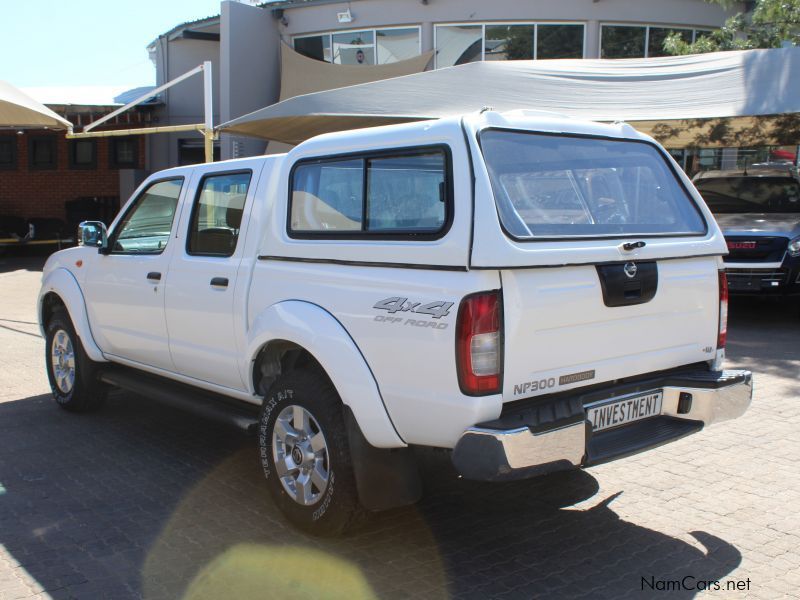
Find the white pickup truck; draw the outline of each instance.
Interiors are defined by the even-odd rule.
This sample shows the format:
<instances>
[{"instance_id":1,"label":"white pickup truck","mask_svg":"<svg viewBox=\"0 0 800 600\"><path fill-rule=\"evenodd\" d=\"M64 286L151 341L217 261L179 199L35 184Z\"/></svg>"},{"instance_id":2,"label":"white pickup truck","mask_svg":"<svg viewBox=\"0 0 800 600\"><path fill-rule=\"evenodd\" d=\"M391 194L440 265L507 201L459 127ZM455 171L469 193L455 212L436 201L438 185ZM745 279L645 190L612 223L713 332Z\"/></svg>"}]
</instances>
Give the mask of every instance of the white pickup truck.
<instances>
[{"instance_id":1,"label":"white pickup truck","mask_svg":"<svg viewBox=\"0 0 800 600\"><path fill-rule=\"evenodd\" d=\"M100 222L81 224L81 246L55 253L45 266L38 310L46 345L47 372L57 404L77 412L98 407L110 386L132 389L257 428L263 472L277 504L292 523L315 534L339 534L367 512L415 502L421 493L413 447L446 448L462 476L483 481L528 477L556 470L590 466L655 447L743 413L752 400L751 373L721 370L726 336L727 291L722 256L728 251L720 229L690 181L657 143L624 124L607 125L521 112L479 114L325 135L306 141L286 154L175 168L157 173L144 182L107 230Z\"/></svg>"}]
</instances>

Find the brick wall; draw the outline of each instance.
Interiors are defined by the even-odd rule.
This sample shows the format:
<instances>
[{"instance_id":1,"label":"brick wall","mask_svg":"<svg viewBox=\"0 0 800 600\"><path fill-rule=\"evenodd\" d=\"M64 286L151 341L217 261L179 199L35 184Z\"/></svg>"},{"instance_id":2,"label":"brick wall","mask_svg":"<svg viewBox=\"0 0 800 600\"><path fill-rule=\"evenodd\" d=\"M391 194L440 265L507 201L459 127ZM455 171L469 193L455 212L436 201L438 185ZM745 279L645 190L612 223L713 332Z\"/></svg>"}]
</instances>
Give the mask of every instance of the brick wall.
<instances>
[{"instance_id":1,"label":"brick wall","mask_svg":"<svg viewBox=\"0 0 800 600\"><path fill-rule=\"evenodd\" d=\"M111 138L97 138L96 166L92 169L71 169L69 165L68 144L63 132L28 130L23 135L11 134L16 140L16 168L12 170L0 170L0 216L11 215L25 218L38 217L51 217L66 219L64 202L79 197L119 196L119 170L110 166L109 147ZM28 142L34 136L51 135L56 139L57 156L56 169L30 169ZM145 150L143 141L140 135L138 156L139 168L143 167Z\"/></svg>"}]
</instances>

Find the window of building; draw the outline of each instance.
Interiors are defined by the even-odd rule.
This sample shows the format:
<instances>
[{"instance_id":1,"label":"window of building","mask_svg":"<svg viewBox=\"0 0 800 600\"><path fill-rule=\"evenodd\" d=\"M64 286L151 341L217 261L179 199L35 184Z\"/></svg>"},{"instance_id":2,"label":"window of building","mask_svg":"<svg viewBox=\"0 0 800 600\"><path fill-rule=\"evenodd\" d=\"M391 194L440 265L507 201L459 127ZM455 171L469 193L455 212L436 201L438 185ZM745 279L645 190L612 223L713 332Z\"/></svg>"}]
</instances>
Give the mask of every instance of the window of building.
<instances>
[{"instance_id":1,"label":"window of building","mask_svg":"<svg viewBox=\"0 0 800 600\"><path fill-rule=\"evenodd\" d=\"M0 170L14 170L17 166L17 137L5 136L0 138Z\"/></svg>"},{"instance_id":2,"label":"window of building","mask_svg":"<svg viewBox=\"0 0 800 600\"><path fill-rule=\"evenodd\" d=\"M418 26L417 27L403 28L376 30L376 64L386 64L400 61L412 58L420 54L420 34Z\"/></svg>"},{"instance_id":3,"label":"window of building","mask_svg":"<svg viewBox=\"0 0 800 600\"><path fill-rule=\"evenodd\" d=\"M374 31L355 31L335 34L332 35L332 56L334 64L347 64L352 65L359 64L374 65L375 61Z\"/></svg>"},{"instance_id":4,"label":"window of building","mask_svg":"<svg viewBox=\"0 0 800 600\"><path fill-rule=\"evenodd\" d=\"M112 137L110 140L110 164L111 168L138 168L138 138L134 137Z\"/></svg>"},{"instance_id":5,"label":"window of building","mask_svg":"<svg viewBox=\"0 0 800 600\"><path fill-rule=\"evenodd\" d=\"M29 149L29 168L33 170L44 170L55 169L57 165L57 150L55 137L51 136L31 136L28 141Z\"/></svg>"},{"instance_id":6,"label":"window of building","mask_svg":"<svg viewBox=\"0 0 800 600\"><path fill-rule=\"evenodd\" d=\"M419 27L394 27L390 28L329 32L314 35L297 37L293 40L294 48L298 53L317 60L339 64L357 65L361 64L368 65L393 63L419 55L421 51Z\"/></svg>"},{"instance_id":7,"label":"window of building","mask_svg":"<svg viewBox=\"0 0 800 600\"><path fill-rule=\"evenodd\" d=\"M435 30L436 67L441 68L483 60L516 60L578 58L584 57L584 25L573 23L516 23L512 24L470 24L436 25Z\"/></svg>"},{"instance_id":8,"label":"window of building","mask_svg":"<svg viewBox=\"0 0 800 600\"><path fill-rule=\"evenodd\" d=\"M192 215L187 244L187 252L192 255L216 256L231 257L236 248L247 194L251 178L251 171L214 175L209 175L203 179Z\"/></svg>"},{"instance_id":9,"label":"window of building","mask_svg":"<svg viewBox=\"0 0 800 600\"><path fill-rule=\"evenodd\" d=\"M178 139L178 166L184 166L205 163L205 149L204 140L195 138L190 139ZM215 162L221 160L221 147L219 141L215 141L213 145L213 157Z\"/></svg>"},{"instance_id":10,"label":"window of building","mask_svg":"<svg viewBox=\"0 0 800 600\"><path fill-rule=\"evenodd\" d=\"M646 47L647 27L633 26L609 25L610 26L603 25L601 31L601 58L640 58L646 56Z\"/></svg>"},{"instance_id":11,"label":"window of building","mask_svg":"<svg viewBox=\"0 0 800 600\"><path fill-rule=\"evenodd\" d=\"M294 49L299 53L310 58L321 61L332 62L330 46L331 42L330 34L318 35L294 38Z\"/></svg>"},{"instance_id":12,"label":"window of building","mask_svg":"<svg viewBox=\"0 0 800 600\"><path fill-rule=\"evenodd\" d=\"M601 58L633 58L656 57L667 55L663 48L663 44L669 34L678 33L685 42L692 43L701 36L709 34L713 30L705 29L672 27L637 25L603 24L601 28Z\"/></svg>"},{"instance_id":13,"label":"window of building","mask_svg":"<svg viewBox=\"0 0 800 600\"><path fill-rule=\"evenodd\" d=\"M70 169L96 169L96 139L77 139L75 140L69 140L69 165Z\"/></svg>"},{"instance_id":14,"label":"window of building","mask_svg":"<svg viewBox=\"0 0 800 600\"><path fill-rule=\"evenodd\" d=\"M160 254L167 245L183 182L183 177L153 183L139 196L114 233L112 245L113 253Z\"/></svg>"},{"instance_id":15,"label":"window of building","mask_svg":"<svg viewBox=\"0 0 800 600\"><path fill-rule=\"evenodd\" d=\"M407 235L434 234L442 231L446 225L449 206L447 157L443 148L411 150L388 154L302 163L295 168L292 177L292 191L289 228L292 233L311 235L337 234L341 235Z\"/></svg>"},{"instance_id":16,"label":"window of building","mask_svg":"<svg viewBox=\"0 0 800 600\"><path fill-rule=\"evenodd\" d=\"M678 33L682 40L688 43L692 43L693 33L693 29L664 28L650 27L648 30L648 44L647 57L654 57L665 56L669 55L663 49L664 42L668 36Z\"/></svg>"},{"instance_id":17,"label":"window of building","mask_svg":"<svg viewBox=\"0 0 800 600\"><path fill-rule=\"evenodd\" d=\"M584 29L583 25L565 24L538 24L537 29L536 59L542 59L583 58Z\"/></svg>"}]
</instances>

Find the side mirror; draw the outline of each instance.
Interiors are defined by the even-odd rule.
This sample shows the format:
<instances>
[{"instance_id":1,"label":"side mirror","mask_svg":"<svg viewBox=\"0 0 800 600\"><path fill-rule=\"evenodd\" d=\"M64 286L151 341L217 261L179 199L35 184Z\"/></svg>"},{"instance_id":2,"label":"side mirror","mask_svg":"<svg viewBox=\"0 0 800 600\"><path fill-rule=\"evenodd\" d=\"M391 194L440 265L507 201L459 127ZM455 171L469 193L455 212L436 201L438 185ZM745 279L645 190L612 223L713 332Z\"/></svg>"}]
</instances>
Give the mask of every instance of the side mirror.
<instances>
[{"instance_id":1,"label":"side mirror","mask_svg":"<svg viewBox=\"0 0 800 600\"><path fill-rule=\"evenodd\" d=\"M97 247L101 253L107 248L108 240L107 230L104 223L97 221L86 221L80 223L78 229L78 242L79 246L84 246Z\"/></svg>"}]
</instances>

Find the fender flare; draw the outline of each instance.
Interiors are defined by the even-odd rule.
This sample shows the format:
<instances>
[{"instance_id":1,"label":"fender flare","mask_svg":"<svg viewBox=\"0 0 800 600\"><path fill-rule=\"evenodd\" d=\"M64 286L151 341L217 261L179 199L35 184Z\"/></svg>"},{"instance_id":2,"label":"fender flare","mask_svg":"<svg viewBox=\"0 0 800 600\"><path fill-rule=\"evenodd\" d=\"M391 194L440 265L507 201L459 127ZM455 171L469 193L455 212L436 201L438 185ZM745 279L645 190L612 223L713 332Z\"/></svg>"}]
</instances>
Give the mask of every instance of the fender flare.
<instances>
[{"instance_id":1,"label":"fender flare","mask_svg":"<svg viewBox=\"0 0 800 600\"><path fill-rule=\"evenodd\" d=\"M44 297L50 293L56 294L66 307L68 313L76 332L80 339L86 353L91 360L98 362L107 362L102 352L96 343L92 335L83 294L78 283L73 274L64 268L57 268L47 274L42 283L38 299L37 314L43 339L46 335L42 311Z\"/></svg>"},{"instance_id":2,"label":"fender flare","mask_svg":"<svg viewBox=\"0 0 800 600\"><path fill-rule=\"evenodd\" d=\"M248 335L247 355L250 360L248 367L248 387L253 391L255 361L261 349L271 341L282 340L294 343L307 351L320 363L342 399L343 403L350 408L366 440L375 448L397 448L406 446L391 421L382 398L379 387L362 353L343 325L330 313L317 305L306 301L290 300L269 306L254 321Z\"/></svg>"}]
</instances>

